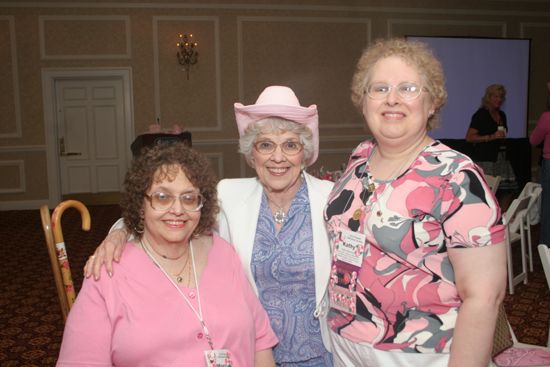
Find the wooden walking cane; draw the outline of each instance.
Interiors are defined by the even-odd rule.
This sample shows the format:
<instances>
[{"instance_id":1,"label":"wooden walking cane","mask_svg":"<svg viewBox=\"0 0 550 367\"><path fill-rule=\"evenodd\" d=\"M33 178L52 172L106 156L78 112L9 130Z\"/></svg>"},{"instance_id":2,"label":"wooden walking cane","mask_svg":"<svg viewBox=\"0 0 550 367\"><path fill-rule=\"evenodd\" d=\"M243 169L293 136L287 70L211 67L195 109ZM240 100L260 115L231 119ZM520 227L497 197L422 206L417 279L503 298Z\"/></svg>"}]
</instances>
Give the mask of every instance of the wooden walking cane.
<instances>
[{"instance_id":1,"label":"wooden walking cane","mask_svg":"<svg viewBox=\"0 0 550 367\"><path fill-rule=\"evenodd\" d=\"M75 208L81 213L82 226L82 230L86 231L90 230L91 221L89 211L83 203L75 200L68 200L60 203L54 210L52 216L52 227L58 263L61 272L61 276L66 297L66 307L62 307L65 320L67 315L75 300L76 296L65 245L62 232L61 222L61 218L65 210L71 207Z\"/></svg>"}]
</instances>

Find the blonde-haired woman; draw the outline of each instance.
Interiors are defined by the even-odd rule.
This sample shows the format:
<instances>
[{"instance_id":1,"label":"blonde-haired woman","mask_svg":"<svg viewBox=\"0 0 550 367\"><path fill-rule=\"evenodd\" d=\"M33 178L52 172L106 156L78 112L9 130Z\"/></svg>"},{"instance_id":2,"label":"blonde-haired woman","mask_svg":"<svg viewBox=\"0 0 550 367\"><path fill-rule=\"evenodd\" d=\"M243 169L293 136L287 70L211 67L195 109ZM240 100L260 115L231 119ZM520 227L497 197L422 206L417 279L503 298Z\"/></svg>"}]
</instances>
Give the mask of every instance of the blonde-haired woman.
<instances>
[{"instance_id":1,"label":"blonde-haired woman","mask_svg":"<svg viewBox=\"0 0 550 367\"><path fill-rule=\"evenodd\" d=\"M352 152L347 168L334 187L325 210L325 218L332 246L333 257L329 290L330 311L328 317L335 366L376 366L485 367L489 365L492 342L498 307L504 297L506 282L506 255L500 209L479 168L466 156L432 139L427 132L432 128L447 97L441 65L425 45L400 39L379 40L365 51L359 61L352 85L352 100L362 113L373 138L363 142Z\"/></svg>"},{"instance_id":2,"label":"blonde-haired woman","mask_svg":"<svg viewBox=\"0 0 550 367\"><path fill-rule=\"evenodd\" d=\"M506 164L510 164L502 158L502 165L495 164L499 159L499 151L508 130L506 114L501 109L506 97L506 90L504 86L500 84L492 84L487 87L481 101L481 105L477 111L472 115L471 121L466 136L466 141L472 143L476 143L476 163L480 165L487 174L505 176Z\"/></svg>"}]
</instances>

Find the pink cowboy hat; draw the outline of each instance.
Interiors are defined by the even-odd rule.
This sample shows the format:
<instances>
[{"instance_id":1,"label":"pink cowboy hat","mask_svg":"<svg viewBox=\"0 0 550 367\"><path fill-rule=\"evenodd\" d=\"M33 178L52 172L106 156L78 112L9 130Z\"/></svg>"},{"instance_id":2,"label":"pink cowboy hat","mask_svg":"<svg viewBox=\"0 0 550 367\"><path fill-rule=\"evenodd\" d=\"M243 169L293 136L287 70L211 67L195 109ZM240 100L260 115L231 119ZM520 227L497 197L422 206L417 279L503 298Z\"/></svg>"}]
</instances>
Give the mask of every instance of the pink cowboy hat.
<instances>
[{"instance_id":1,"label":"pink cowboy hat","mask_svg":"<svg viewBox=\"0 0 550 367\"><path fill-rule=\"evenodd\" d=\"M283 86L269 86L260 94L255 104L246 106L238 102L234 104L235 113L239 134L242 137L246 128L252 123L270 117L280 117L307 126L311 131L313 135L313 153L311 158L306 163L307 167L315 162L318 156L319 144L318 117L317 106L313 104L308 107L301 106L298 99L291 88Z\"/></svg>"}]
</instances>

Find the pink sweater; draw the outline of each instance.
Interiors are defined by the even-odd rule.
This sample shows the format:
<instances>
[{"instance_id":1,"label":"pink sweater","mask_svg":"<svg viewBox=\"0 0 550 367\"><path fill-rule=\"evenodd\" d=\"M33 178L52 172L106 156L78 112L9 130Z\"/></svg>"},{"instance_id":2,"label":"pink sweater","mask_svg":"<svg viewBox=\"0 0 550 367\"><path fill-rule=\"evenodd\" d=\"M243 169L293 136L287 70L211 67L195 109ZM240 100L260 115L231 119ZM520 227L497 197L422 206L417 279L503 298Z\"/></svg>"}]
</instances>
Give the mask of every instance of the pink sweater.
<instances>
[{"instance_id":1,"label":"pink sweater","mask_svg":"<svg viewBox=\"0 0 550 367\"><path fill-rule=\"evenodd\" d=\"M121 261L115 265L112 279L104 272L99 281L86 279L67 320L57 366L205 366L203 352L209 347L198 319L173 285L142 250L129 243L124 251ZM230 351L234 366L254 366L254 352L270 348L278 342L270 326L268 318L244 274L241 263L232 246L218 236L214 236L213 243L199 286L204 320L208 327L216 349L226 348ZM196 289L180 287L194 306L198 310Z\"/></svg>"},{"instance_id":2,"label":"pink sweater","mask_svg":"<svg viewBox=\"0 0 550 367\"><path fill-rule=\"evenodd\" d=\"M535 128L532 132L530 136L530 143L533 145L538 145L544 141L543 152L543 157L546 159L550 159L550 111L545 111L540 117Z\"/></svg>"}]
</instances>

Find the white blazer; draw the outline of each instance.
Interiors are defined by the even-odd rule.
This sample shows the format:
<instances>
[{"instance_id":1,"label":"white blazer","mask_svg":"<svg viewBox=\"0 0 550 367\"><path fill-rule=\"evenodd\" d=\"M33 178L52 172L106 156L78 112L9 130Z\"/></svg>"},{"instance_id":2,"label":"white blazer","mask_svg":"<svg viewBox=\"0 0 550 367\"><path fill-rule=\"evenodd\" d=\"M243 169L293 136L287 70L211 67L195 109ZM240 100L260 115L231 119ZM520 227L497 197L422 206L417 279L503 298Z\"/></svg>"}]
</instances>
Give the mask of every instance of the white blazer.
<instances>
[{"instance_id":1,"label":"white blazer","mask_svg":"<svg viewBox=\"0 0 550 367\"><path fill-rule=\"evenodd\" d=\"M225 179L220 181L217 186L220 211L218 218L218 231L221 237L232 243L239 255L245 271L256 293L257 289L251 271L251 259L262 196L263 187L257 178L246 178L242 179ZM314 316L319 318L325 349L330 350L329 332L326 317L328 306L326 292L330 275L331 258L330 247L323 216L323 211L327 202L328 196L332 189L333 183L325 180L318 179L304 172L303 176L307 186L311 213L313 236L315 279L316 308Z\"/></svg>"}]
</instances>

